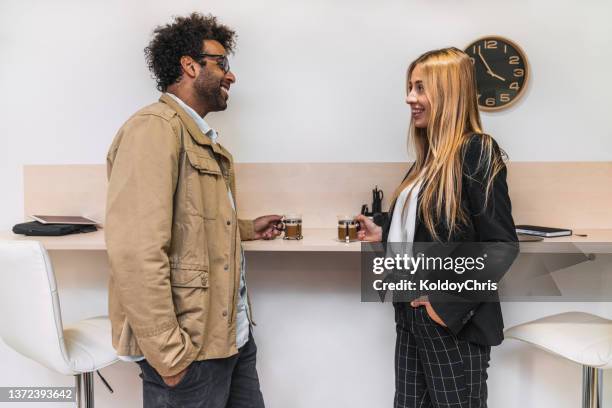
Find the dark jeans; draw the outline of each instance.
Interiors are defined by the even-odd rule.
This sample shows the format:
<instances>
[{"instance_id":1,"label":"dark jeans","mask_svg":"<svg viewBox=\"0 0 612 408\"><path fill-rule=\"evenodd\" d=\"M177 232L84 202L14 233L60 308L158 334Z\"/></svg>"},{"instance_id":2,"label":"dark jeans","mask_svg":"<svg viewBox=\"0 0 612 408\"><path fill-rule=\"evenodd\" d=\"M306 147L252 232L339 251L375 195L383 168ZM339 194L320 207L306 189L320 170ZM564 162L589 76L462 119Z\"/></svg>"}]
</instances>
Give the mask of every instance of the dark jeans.
<instances>
[{"instance_id":1,"label":"dark jeans","mask_svg":"<svg viewBox=\"0 0 612 408\"><path fill-rule=\"evenodd\" d=\"M189 366L185 375L177 385L172 387L167 386L155 369L144 360L138 362L143 374L139 374L143 381L143 408L265 408L256 369L256 356L257 348L251 333L248 341L243 347L239 349L239 353L229 358L195 361Z\"/></svg>"}]
</instances>

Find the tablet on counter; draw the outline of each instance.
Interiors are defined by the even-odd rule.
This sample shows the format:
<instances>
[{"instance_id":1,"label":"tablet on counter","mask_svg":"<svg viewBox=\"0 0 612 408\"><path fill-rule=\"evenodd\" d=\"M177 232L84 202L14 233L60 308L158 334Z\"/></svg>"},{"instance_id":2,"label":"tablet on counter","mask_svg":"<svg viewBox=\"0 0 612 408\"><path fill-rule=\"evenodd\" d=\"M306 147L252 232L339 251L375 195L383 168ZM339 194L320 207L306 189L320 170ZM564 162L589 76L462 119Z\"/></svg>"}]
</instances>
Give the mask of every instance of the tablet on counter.
<instances>
[{"instance_id":1,"label":"tablet on counter","mask_svg":"<svg viewBox=\"0 0 612 408\"><path fill-rule=\"evenodd\" d=\"M95 225L99 224L98 222L89 218L81 216L61 216L39 215L30 215L31 218L43 224L62 224L85 225Z\"/></svg>"}]
</instances>

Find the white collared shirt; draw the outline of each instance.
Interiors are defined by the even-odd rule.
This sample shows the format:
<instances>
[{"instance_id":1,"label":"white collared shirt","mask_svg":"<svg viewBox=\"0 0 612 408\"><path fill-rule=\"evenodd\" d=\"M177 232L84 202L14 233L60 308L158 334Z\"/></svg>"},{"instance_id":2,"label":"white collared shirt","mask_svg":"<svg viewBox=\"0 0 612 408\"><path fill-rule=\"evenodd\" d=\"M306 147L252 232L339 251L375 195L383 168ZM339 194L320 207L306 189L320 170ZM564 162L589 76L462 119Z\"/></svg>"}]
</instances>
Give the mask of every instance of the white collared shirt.
<instances>
[{"instance_id":1,"label":"white collared shirt","mask_svg":"<svg viewBox=\"0 0 612 408\"><path fill-rule=\"evenodd\" d=\"M175 95L171 93L167 93L167 95L173 98L190 116L195 121L199 128L204 134L210 138L213 143L217 142L218 135L216 131L208 125L208 123L192 108Z\"/></svg>"}]
</instances>

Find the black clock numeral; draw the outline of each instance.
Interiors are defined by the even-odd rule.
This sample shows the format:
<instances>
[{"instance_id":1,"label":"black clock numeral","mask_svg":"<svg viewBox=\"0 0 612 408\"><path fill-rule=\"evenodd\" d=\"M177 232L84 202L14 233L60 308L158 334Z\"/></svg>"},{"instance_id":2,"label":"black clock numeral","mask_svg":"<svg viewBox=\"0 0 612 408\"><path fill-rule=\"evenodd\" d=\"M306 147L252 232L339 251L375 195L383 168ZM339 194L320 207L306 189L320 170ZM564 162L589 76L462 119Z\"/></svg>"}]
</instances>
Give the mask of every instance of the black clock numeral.
<instances>
[{"instance_id":1,"label":"black clock numeral","mask_svg":"<svg viewBox=\"0 0 612 408\"><path fill-rule=\"evenodd\" d=\"M485 40L484 45L485 49L497 49L497 46L498 44L496 40Z\"/></svg>"},{"instance_id":2,"label":"black clock numeral","mask_svg":"<svg viewBox=\"0 0 612 408\"><path fill-rule=\"evenodd\" d=\"M509 64L514 65L518 65L520 60L518 56L510 56L509 59Z\"/></svg>"},{"instance_id":3,"label":"black clock numeral","mask_svg":"<svg viewBox=\"0 0 612 408\"><path fill-rule=\"evenodd\" d=\"M473 65L475 65L476 62L474 57L470 57L470 59Z\"/></svg>"},{"instance_id":4,"label":"black clock numeral","mask_svg":"<svg viewBox=\"0 0 612 408\"><path fill-rule=\"evenodd\" d=\"M509 87L509 89L511 89L517 91L519 90L519 83L517 82L512 82Z\"/></svg>"},{"instance_id":5,"label":"black clock numeral","mask_svg":"<svg viewBox=\"0 0 612 408\"><path fill-rule=\"evenodd\" d=\"M518 69L518 68L513 70L513 75L516 77L523 77L524 75L524 70L522 69Z\"/></svg>"},{"instance_id":6,"label":"black clock numeral","mask_svg":"<svg viewBox=\"0 0 612 408\"><path fill-rule=\"evenodd\" d=\"M495 98L487 98L485 101L485 105L488 106L492 107L496 105L496 103Z\"/></svg>"},{"instance_id":7,"label":"black clock numeral","mask_svg":"<svg viewBox=\"0 0 612 408\"><path fill-rule=\"evenodd\" d=\"M504 52L506 55L507 51L507 45L504 44Z\"/></svg>"},{"instance_id":8,"label":"black clock numeral","mask_svg":"<svg viewBox=\"0 0 612 408\"><path fill-rule=\"evenodd\" d=\"M510 101L510 94L506 93L501 93L500 96L500 102L506 103Z\"/></svg>"}]
</instances>

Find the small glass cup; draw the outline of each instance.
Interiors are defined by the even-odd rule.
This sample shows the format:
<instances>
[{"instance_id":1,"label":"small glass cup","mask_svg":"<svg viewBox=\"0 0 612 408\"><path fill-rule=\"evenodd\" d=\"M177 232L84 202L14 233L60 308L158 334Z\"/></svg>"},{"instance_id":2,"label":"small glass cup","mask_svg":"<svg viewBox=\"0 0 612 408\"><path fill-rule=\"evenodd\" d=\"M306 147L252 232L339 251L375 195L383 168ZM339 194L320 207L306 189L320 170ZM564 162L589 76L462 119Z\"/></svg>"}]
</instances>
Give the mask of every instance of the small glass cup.
<instances>
[{"instance_id":1,"label":"small glass cup","mask_svg":"<svg viewBox=\"0 0 612 408\"><path fill-rule=\"evenodd\" d=\"M283 225L283 229L285 234L283 239L288 240L300 240L303 238L302 231L302 214L288 214L284 216L282 221Z\"/></svg>"},{"instance_id":2,"label":"small glass cup","mask_svg":"<svg viewBox=\"0 0 612 408\"><path fill-rule=\"evenodd\" d=\"M338 231L338 240L348 243L353 242L358 240L358 231L360 230L360 226L359 222L355 220L355 216L347 215L337 215L338 223L337 227Z\"/></svg>"}]
</instances>

